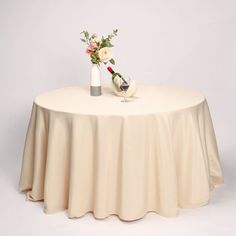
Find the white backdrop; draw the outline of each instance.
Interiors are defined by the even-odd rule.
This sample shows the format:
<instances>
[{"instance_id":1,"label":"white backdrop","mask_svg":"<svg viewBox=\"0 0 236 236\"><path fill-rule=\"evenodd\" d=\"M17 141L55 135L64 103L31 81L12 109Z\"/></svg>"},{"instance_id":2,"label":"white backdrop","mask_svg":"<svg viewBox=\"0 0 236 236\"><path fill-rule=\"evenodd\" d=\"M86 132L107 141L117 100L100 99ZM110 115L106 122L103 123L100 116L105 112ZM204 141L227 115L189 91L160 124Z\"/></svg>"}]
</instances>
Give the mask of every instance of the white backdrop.
<instances>
[{"instance_id":1,"label":"white backdrop","mask_svg":"<svg viewBox=\"0 0 236 236\"><path fill-rule=\"evenodd\" d=\"M35 96L45 91L65 86L84 84L89 84L90 63L83 44L80 41L80 32L85 29L100 34L109 34L114 27L119 29L118 37L114 41L115 47L113 51L117 64L114 68L124 74L128 74L140 84L147 83L173 84L192 88L201 92L207 97L209 104L220 150L235 149L236 131L236 6L236 0L128 0L124 1L102 0L97 1L73 0L0 0L0 124L0 162L4 179L17 187L25 136L33 100ZM103 68L102 83L109 83L109 73Z\"/></svg>"}]
</instances>

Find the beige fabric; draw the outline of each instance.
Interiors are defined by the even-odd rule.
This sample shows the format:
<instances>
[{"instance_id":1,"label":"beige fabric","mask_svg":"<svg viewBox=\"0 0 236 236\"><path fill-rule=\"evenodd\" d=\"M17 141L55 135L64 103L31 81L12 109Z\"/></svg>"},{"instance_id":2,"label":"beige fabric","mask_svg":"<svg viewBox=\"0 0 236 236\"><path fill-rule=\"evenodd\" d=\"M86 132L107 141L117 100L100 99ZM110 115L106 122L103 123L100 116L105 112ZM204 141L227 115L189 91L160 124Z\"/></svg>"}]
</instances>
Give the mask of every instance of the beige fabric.
<instances>
[{"instance_id":1,"label":"beige fabric","mask_svg":"<svg viewBox=\"0 0 236 236\"><path fill-rule=\"evenodd\" d=\"M69 87L46 93L36 98L33 107L26 140L20 183L20 191L27 191L27 198L34 201L43 200L45 213L51 213L67 209L69 217L79 217L92 210L96 218L104 218L112 214L117 214L122 220L133 220L143 217L146 212L153 211L164 216L176 216L178 207L188 208L197 207L208 203L210 190L217 184L222 183L222 174L218 156L216 141L207 103L203 96L195 92L179 88L160 86L140 86L135 98L130 103L120 103L121 98L113 96L108 89L104 89L102 97L90 97L87 87Z\"/></svg>"}]
</instances>

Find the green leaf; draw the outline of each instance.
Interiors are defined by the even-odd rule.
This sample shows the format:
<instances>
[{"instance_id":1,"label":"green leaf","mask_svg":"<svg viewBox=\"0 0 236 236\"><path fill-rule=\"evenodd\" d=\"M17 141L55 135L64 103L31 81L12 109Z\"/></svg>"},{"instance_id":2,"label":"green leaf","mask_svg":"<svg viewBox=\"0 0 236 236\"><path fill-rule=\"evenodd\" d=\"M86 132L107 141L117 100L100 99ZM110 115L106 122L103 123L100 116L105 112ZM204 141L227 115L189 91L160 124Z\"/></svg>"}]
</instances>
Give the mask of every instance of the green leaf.
<instances>
[{"instance_id":1,"label":"green leaf","mask_svg":"<svg viewBox=\"0 0 236 236\"><path fill-rule=\"evenodd\" d=\"M96 55L92 54L91 57L92 59L96 60L97 59Z\"/></svg>"},{"instance_id":2,"label":"green leaf","mask_svg":"<svg viewBox=\"0 0 236 236\"><path fill-rule=\"evenodd\" d=\"M113 32L114 35L117 35L118 29L114 29Z\"/></svg>"},{"instance_id":3,"label":"green leaf","mask_svg":"<svg viewBox=\"0 0 236 236\"><path fill-rule=\"evenodd\" d=\"M100 63L100 59L96 54L92 54L91 56L90 54L91 62L95 64L99 64Z\"/></svg>"},{"instance_id":4,"label":"green leaf","mask_svg":"<svg viewBox=\"0 0 236 236\"><path fill-rule=\"evenodd\" d=\"M103 40L102 39L101 48L106 47L113 47L113 46L110 41L109 38L107 38Z\"/></svg>"},{"instance_id":5,"label":"green leaf","mask_svg":"<svg viewBox=\"0 0 236 236\"><path fill-rule=\"evenodd\" d=\"M86 40L81 38L82 43L83 42L86 42Z\"/></svg>"},{"instance_id":6,"label":"green leaf","mask_svg":"<svg viewBox=\"0 0 236 236\"><path fill-rule=\"evenodd\" d=\"M112 60L111 58L109 62L114 65L115 65L115 61L112 57Z\"/></svg>"},{"instance_id":7,"label":"green leaf","mask_svg":"<svg viewBox=\"0 0 236 236\"><path fill-rule=\"evenodd\" d=\"M91 61L93 64L97 64L98 63L96 59L92 58L91 57Z\"/></svg>"},{"instance_id":8,"label":"green leaf","mask_svg":"<svg viewBox=\"0 0 236 236\"><path fill-rule=\"evenodd\" d=\"M89 39L89 33L86 31L84 31L84 35L86 39Z\"/></svg>"}]
</instances>

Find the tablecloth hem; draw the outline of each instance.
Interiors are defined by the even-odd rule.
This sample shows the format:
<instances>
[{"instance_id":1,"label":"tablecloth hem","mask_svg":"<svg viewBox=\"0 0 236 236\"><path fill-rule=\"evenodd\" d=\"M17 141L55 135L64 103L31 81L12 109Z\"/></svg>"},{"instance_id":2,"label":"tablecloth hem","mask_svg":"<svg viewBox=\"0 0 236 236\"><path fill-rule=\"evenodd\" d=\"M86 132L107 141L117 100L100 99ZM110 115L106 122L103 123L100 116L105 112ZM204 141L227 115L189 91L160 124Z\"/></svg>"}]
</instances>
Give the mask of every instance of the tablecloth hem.
<instances>
[{"instance_id":1,"label":"tablecloth hem","mask_svg":"<svg viewBox=\"0 0 236 236\"><path fill-rule=\"evenodd\" d=\"M155 213L162 217L169 218L174 217L178 215L178 210L181 209L192 209L202 207L208 205L209 201L209 199L206 201L204 201L200 203L183 205L179 205L175 212L173 211L174 213L169 214L165 213L163 213L159 210L157 210L151 209L144 212L142 212L142 214L129 217L121 214L112 212L104 214L96 213L95 211L91 210L84 211L78 214L68 214L68 218L71 219L78 219L83 217L90 213L92 214L94 218L100 220L108 218L111 216L117 216L120 220L125 221L132 221L139 220L143 218L149 213ZM64 210L68 210L66 207L65 209L61 209L55 210L55 209L51 211L47 209L43 209L46 214L53 214Z\"/></svg>"}]
</instances>

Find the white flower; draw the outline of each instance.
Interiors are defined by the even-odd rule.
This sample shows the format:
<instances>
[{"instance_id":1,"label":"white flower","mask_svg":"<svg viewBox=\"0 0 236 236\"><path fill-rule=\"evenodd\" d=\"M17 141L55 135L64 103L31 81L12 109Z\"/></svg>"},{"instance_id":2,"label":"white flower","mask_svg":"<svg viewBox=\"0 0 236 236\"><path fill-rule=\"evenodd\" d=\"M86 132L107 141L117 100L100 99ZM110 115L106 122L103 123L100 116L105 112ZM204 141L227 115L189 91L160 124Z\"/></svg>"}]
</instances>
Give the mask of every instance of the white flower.
<instances>
[{"instance_id":1,"label":"white flower","mask_svg":"<svg viewBox=\"0 0 236 236\"><path fill-rule=\"evenodd\" d=\"M106 47L103 47L105 48L101 48L98 52L98 55L101 61L101 62L106 63L112 58L112 56L110 48Z\"/></svg>"},{"instance_id":2,"label":"white flower","mask_svg":"<svg viewBox=\"0 0 236 236\"><path fill-rule=\"evenodd\" d=\"M97 36L96 35L93 39L96 43L100 43L101 42L101 38Z\"/></svg>"},{"instance_id":3,"label":"white flower","mask_svg":"<svg viewBox=\"0 0 236 236\"><path fill-rule=\"evenodd\" d=\"M95 43L100 43L101 42L101 38L95 34L93 34L92 37L92 41L97 42Z\"/></svg>"}]
</instances>

